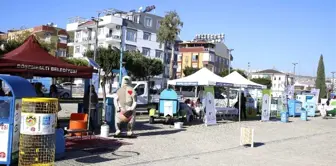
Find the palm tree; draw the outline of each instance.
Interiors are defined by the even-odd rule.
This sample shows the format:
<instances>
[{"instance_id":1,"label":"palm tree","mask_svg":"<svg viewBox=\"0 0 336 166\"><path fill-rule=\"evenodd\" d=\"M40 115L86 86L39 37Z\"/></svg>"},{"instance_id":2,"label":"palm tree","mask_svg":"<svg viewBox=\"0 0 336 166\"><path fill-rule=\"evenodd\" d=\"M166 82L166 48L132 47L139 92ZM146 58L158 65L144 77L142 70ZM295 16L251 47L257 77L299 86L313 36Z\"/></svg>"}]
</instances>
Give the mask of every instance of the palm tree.
<instances>
[{"instance_id":1,"label":"palm tree","mask_svg":"<svg viewBox=\"0 0 336 166\"><path fill-rule=\"evenodd\" d=\"M159 42L164 44L164 56L166 52L166 48L167 44L170 44L172 52L171 53L169 71L169 78L172 79L173 79L173 74L174 56L175 42L179 35L182 27L183 27L183 23L180 18L177 12L175 11L169 11L165 16L160 22L160 24L161 24L157 34L157 39Z\"/></svg>"}]
</instances>

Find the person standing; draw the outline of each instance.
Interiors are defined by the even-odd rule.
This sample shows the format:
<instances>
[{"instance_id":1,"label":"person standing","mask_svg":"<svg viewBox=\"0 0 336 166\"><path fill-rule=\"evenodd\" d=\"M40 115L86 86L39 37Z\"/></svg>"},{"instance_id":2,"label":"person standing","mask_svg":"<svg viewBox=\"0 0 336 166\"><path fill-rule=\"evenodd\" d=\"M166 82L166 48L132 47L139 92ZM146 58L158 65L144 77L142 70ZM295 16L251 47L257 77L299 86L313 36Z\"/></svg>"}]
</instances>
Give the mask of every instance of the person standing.
<instances>
[{"instance_id":1,"label":"person standing","mask_svg":"<svg viewBox=\"0 0 336 166\"><path fill-rule=\"evenodd\" d=\"M38 98L39 97L44 97L44 95L42 91L42 83L37 82L37 83L34 84L35 90Z\"/></svg>"}]
</instances>

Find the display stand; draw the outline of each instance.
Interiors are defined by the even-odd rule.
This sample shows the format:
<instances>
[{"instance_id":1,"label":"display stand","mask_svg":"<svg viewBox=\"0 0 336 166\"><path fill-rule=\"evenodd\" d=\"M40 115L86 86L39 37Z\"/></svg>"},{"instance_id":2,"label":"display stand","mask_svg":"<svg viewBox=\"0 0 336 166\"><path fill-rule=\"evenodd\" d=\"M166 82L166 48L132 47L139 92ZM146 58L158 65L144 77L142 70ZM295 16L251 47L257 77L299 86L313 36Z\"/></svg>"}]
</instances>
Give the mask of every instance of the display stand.
<instances>
[{"instance_id":1,"label":"display stand","mask_svg":"<svg viewBox=\"0 0 336 166\"><path fill-rule=\"evenodd\" d=\"M288 103L289 116L295 117L296 116L300 116L301 114L302 104L303 103L297 100L289 100Z\"/></svg>"},{"instance_id":2,"label":"display stand","mask_svg":"<svg viewBox=\"0 0 336 166\"><path fill-rule=\"evenodd\" d=\"M0 80L6 83L9 88L12 95L11 97L0 96L0 108L1 106L0 120L0 165L5 165L9 166L13 163L17 162L19 155L19 145L21 114L21 110L22 98L27 97L36 97L36 93L33 87L30 82L25 79L21 77L15 76L10 76L0 75Z\"/></svg>"}]
</instances>

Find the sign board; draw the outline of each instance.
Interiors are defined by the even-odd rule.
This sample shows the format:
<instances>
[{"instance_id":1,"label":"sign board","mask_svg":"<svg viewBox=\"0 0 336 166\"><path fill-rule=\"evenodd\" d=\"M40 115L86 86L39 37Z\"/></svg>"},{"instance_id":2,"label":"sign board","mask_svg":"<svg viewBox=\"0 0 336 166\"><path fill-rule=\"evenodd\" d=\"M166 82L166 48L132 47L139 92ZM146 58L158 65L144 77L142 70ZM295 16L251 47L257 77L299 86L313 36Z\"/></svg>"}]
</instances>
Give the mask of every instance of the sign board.
<instances>
[{"instance_id":1,"label":"sign board","mask_svg":"<svg viewBox=\"0 0 336 166\"><path fill-rule=\"evenodd\" d=\"M54 134L55 132L56 123L55 114L47 114L27 113L21 113L21 125L20 132L21 134L32 135L45 135Z\"/></svg>"},{"instance_id":2,"label":"sign board","mask_svg":"<svg viewBox=\"0 0 336 166\"><path fill-rule=\"evenodd\" d=\"M316 102L317 105L319 100L320 89L315 89L314 87L311 91L311 93L314 95Z\"/></svg>"},{"instance_id":3,"label":"sign board","mask_svg":"<svg viewBox=\"0 0 336 166\"><path fill-rule=\"evenodd\" d=\"M241 127L240 143L240 145L245 145L250 144L252 148L253 146L254 148L254 129L243 127Z\"/></svg>"},{"instance_id":4,"label":"sign board","mask_svg":"<svg viewBox=\"0 0 336 166\"><path fill-rule=\"evenodd\" d=\"M7 155L8 149L8 145L9 139L8 141L9 135L9 124L8 124L5 123L0 125L0 141L1 139L0 146L0 162L7 162L7 158L8 154Z\"/></svg>"},{"instance_id":5,"label":"sign board","mask_svg":"<svg viewBox=\"0 0 336 166\"><path fill-rule=\"evenodd\" d=\"M173 114L173 101L164 101L164 117L167 117L165 116L170 115L172 118Z\"/></svg>"},{"instance_id":6,"label":"sign board","mask_svg":"<svg viewBox=\"0 0 336 166\"><path fill-rule=\"evenodd\" d=\"M215 125L216 123L216 112L214 98L213 94L211 92L207 92L205 99L205 111L206 109L205 118L205 123L206 127L208 125Z\"/></svg>"},{"instance_id":7,"label":"sign board","mask_svg":"<svg viewBox=\"0 0 336 166\"><path fill-rule=\"evenodd\" d=\"M20 99L16 99L15 102L14 123L13 126L12 148L12 160L14 160L18 159L19 155L19 148L20 132L21 114L22 100Z\"/></svg>"},{"instance_id":8,"label":"sign board","mask_svg":"<svg viewBox=\"0 0 336 166\"><path fill-rule=\"evenodd\" d=\"M270 117L270 98L268 94L265 94L262 99L262 116L261 120L264 121L269 121Z\"/></svg>"},{"instance_id":9,"label":"sign board","mask_svg":"<svg viewBox=\"0 0 336 166\"><path fill-rule=\"evenodd\" d=\"M92 84L95 88L95 91L98 92L99 88L99 74L97 73L93 73L92 76Z\"/></svg>"}]
</instances>

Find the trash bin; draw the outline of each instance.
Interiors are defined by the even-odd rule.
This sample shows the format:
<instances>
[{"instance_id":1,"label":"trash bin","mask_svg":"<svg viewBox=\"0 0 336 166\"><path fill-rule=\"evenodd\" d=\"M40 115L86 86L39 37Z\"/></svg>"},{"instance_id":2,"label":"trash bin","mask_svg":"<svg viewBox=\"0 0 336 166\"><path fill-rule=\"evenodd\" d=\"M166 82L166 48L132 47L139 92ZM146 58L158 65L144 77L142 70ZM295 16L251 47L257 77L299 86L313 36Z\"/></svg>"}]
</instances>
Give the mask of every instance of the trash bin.
<instances>
[{"instance_id":1,"label":"trash bin","mask_svg":"<svg viewBox=\"0 0 336 166\"><path fill-rule=\"evenodd\" d=\"M288 112L282 111L284 112L279 113L281 114L281 122L287 123L288 121Z\"/></svg>"},{"instance_id":2,"label":"trash bin","mask_svg":"<svg viewBox=\"0 0 336 166\"><path fill-rule=\"evenodd\" d=\"M107 97L106 99L105 114L105 119L106 123L110 126L110 130L115 128L115 110L114 106L113 99L112 97Z\"/></svg>"},{"instance_id":3,"label":"trash bin","mask_svg":"<svg viewBox=\"0 0 336 166\"><path fill-rule=\"evenodd\" d=\"M301 115L300 116L301 120L306 121L307 121L307 111L305 110L301 110Z\"/></svg>"}]
</instances>

